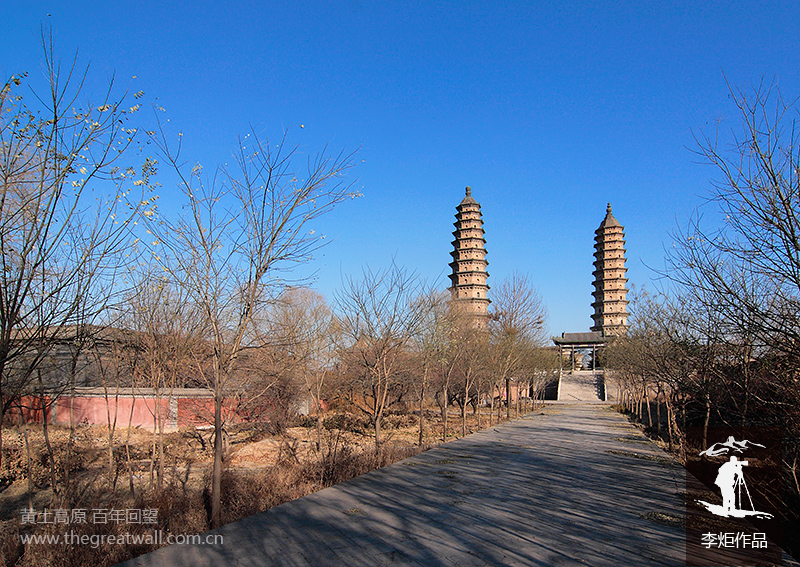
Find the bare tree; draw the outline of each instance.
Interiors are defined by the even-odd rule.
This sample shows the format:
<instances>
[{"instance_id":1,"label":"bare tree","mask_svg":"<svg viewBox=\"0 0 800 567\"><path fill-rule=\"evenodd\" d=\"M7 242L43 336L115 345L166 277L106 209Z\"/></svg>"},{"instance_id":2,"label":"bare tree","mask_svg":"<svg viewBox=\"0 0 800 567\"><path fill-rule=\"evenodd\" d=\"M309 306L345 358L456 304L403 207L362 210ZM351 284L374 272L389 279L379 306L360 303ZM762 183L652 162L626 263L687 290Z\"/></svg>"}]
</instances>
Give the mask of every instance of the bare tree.
<instances>
[{"instance_id":1,"label":"bare tree","mask_svg":"<svg viewBox=\"0 0 800 567\"><path fill-rule=\"evenodd\" d=\"M159 129L154 140L164 160L179 176L187 213L177 220L153 219L149 228L156 236L156 254L163 247L174 261L172 276L202 313L206 321L209 364L203 367L207 386L214 394L214 459L211 496L211 524L220 525L220 497L223 450L223 406L226 399L245 385L235 379L238 361L244 349L257 348L256 322L279 283L281 272L309 259L324 241L311 230L310 223L344 200L355 196L341 177L351 165L351 156L341 154L330 159L324 153L309 162L305 173L295 173L291 167L295 152L285 147L285 138L276 146L251 135L250 148L241 140L236 157L236 172L223 167L207 184L200 165L185 166L180 155L180 145L172 151L163 129Z\"/></svg>"},{"instance_id":2,"label":"bare tree","mask_svg":"<svg viewBox=\"0 0 800 567\"><path fill-rule=\"evenodd\" d=\"M727 335L744 334L758 342L753 347L777 349L796 358L800 357L800 143L796 129L797 107L785 101L777 90L761 85L750 92L731 89L731 97L738 111L742 129L731 133L729 150L720 147L724 132L698 139L699 153L721 173L721 179L713 185L710 202L717 205L718 218L709 223L698 213L690 222L688 228L675 234L675 244L667 258L667 275L698 302L714 309Z\"/></svg>"},{"instance_id":3,"label":"bare tree","mask_svg":"<svg viewBox=\"0 0 800 567\"><path fill-rule=\"evenodd\" d=\"M695 214L686 229L675 232L674 245L668 252L665 274L674 285L676 299L701 316L694 332L702 349L693 356L699 392L684 388L683 395L706 405L702 420L707 424L715 412L720 421L744 423L756 416L760 423L776 423L785 429L785 465L794 475L796 493L800 494L797 471L800 460L800 414L796 409L800 400L800 212L800 142L797 129L798 109L795 102L785 100L776 87L762 84L750 89L729 88L736 111L736 122L730 133L718 128L713 134L698 136L699 153L719 174L709 196L710 215Z\"/></svg>"},{"instance_id":4,"label":"bare tree","mask_svg":"<svg viewBox=\"0 0 800 567\"><path fill-rule=\"evenodd\" d=\"M56 57L51 36L42 33L47 90L23 93L26 75L10 77L0 89L0 311L0 417L29 390L37 369L66 325L86 324L109 303L114 275L125 266L121 251L129 243L131 220L138 210L151 206L151 199L133 198L133 190L147 192L153 163L146 159L140 168L124 163L135 133L127 121L136 108L123 106L124 97L115 98L112 81L98 102L81 103L88 69L81 69L75 59L63 68Z\"/></svg>"},{"instance_id":5,"label":"bare tree","mask_svg":"<svg viewBox=\"0 0 800 567\"><path fill-rule=\"evenodd\" d=\"M529 346L526 350L521 366L520 376L522 376L524 380L535 407L535 400L542 396L547 384L555 380L558 375L559 365L558 354L555 350L542 346Z\"/></svg>"},{"instance_id":6,"label":"bare tree","mask_svg":"<svg viewBox=\"0 0 800 567\"><path fill-rule=\"evenodd\" d=\"M493 366L495 379L499 382L505 381L505 387L507 399L506 410L508 419L511 411L510 384L512 378L521 378L522 367L530 348L543 346L545 341L546 310L538 294L527 275L516 273L505 279L495 288L493 296L493 310L490 321ZM519 385L516 391L519 398Z\"/></svg>"},{"instance_id":7,"label":"bare tree","mask_svg":"<svg viewBox=\"0 0 800 567\"><path fill-rule=\"evenodd\" d=\"M295 366L294 370L299 376L316 415L317 429L317 450L323 450L323 392L329 375L334 371L338 355L337 349L338 339L338 322L322 296L308 288L292 286L285 289L272 308L272 313L267 324L273 345L283 354L284 362Z\"/></svg>"},{"instance_id":8,"label":"bare tree","mask_svg":"<svg viewBox=\"0 0 800 567\"><path fill-rule=\"evenodd\" d=\"M425 397L433 374L445 360L447 348L447 339L452 319L450 312L450 293L429 291L420 296L418 300L422 303L421 307L423 315L419 331L414 337L414 343L418 366L418 375L413 382L418 401L418 444L422 447L424 438L424 407Z\"/></svg>"},{"instance_id":9,"label":"bare tree","mask_svg":"<svg viewBox=\"0 0 800 567\"><path fill-rule=\"evenodd\" d=\"M108 333L104 340L99 337L94 340L90 350L103 392L106 410L108 444L107 448L108 468L108 473L112 490L116 488L119 471L114 452L116 431L119 420L119 402L121 390L128 381L128 377L135 372L137 361L136 356L131 356L130 345L134 342L128 338L125 330L115 329L113 324L107 324ZM126 447L130 491L134 494L133 473L130 461L130 450ZM128 424L128 432L130 429L130 418Z\"/></svg>"},{"instance_id":10,"label":"bare tree","mask_svg":"<svg viewBox=\"0 0 800 567\"><path fill-rule=\"evenodd\" d=\"M154 484L154 475L159 490L163 487L164 471L164 433L169 413L162 402L169 403L176 387L182 387L196 354L198 337L202 336L204 320L185 288L178 285L151 267L145 266L145 271L133 285L125 307L126 312L122 322L128 332L121 334L118 348L136 352L136 364L130 366L140 378L139 383L151 389L153 393L152 405L153 433L150 472L150 484Z\"/></svg>"},{"instance_id":11,"label":"bare tree","mask_svg":"<svg viewBox=\"0 0 800 567\"><path fill-rule=\"evenodd\" d=\"M458 398L461 409L462 427L462 437L467 435L467 425L466 408L471 401L477 410L480 393L476 386L490 371L490 362L489 337L486 331L467 310L457 318L456 335L460 347L461 353L456 366L462 380L463 388ZM455 309L462 310L462 306L453 301Z\"/></svg>"},{"instance_id":12,"label":"bare tree","mask_svg":"<svg viewBox=\"0 0 800 567\"><path fill-rule=\"evenodd\" d=\"M684 393L701 391L699 398L709 397L707 385L702 382L709 373L696 372L697 356L703 351L702 344L703 337L696 332L695 311L683 304L677 305L662 294L653 296L642 290L631 295L629 329L626 335L615 339L606 350L606 369L609 379L606 385L615 384L618 391L617 396L625 407L642 418L644 405L649 405L649 396L655 390L657 402L663 394L667 413L668 430L667 435L671 450L674 442L683 451L676 410L683 412L687 398Z\"/></svg>"},{"instance_id":13,"label":"bare tree","mask_svg":"<svg viewBox=\"0 0 800 567\"><path fill-rule=\"evenodd\" d=\"M442 423L442 441L447 442L448 420L448 411L452 398L451 394L455 388L454 380L463 356L470 345L461 340L463 335L462 331L474 323L474 317L449 297L445 297L446 302L444 311L439 315L435 333L435 341L432 346L435 354L435 373L433 377L436 401L440 408Z\"/></svg>"},{"instance_id":14,"label":"bare tree","mask_svg":"<svg viewBox=\"0 0 800 567\"><path fill-rule=\"evenodd\" d=\"M378 272L365 268L361 279L347 278L344 289L336 296L336 304L341 323L341 327L348 344L343 346L354 373L353 380L355 395L352 400L371 420L374 427L376 448L380 448L382 421L386 410L403 392L402 374L399 362L423 322L427 305L417 300L421 290L421 284L417 277L392 262L389 268Z\"/></svg>"}]
</instances>

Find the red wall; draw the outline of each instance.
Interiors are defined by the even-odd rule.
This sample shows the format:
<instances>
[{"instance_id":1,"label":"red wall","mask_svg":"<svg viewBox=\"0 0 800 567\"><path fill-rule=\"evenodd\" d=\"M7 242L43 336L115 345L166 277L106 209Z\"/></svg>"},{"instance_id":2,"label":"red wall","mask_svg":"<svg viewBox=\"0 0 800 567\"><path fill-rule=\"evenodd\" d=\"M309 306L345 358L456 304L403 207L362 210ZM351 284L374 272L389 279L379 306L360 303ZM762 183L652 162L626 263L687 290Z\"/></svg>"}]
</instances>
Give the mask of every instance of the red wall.
<instances>
[{"instance_id":1,"label":"red wall","mask_svg":"<svg viewBox=\"0 0 800 567\"><path fill-rule=\"evenodd\" d=\"M40 397L24 396L19 400L19 406L11 406L6 413L7 419L14 423L21 423L23 417L26 423L41 423L43 419L42 400ZM51 417L50 398L44 397L44 404L47 406L44 413L48 415L48 420L52 421Z\"/></svg>"},{"instance_id":2,"label":"red wall","mask_svg":"<svg viewBox=\"0 0 800 567\"><path fill-rule=\"evenodd\" d=\"M177 410L177 416L170 415L170 399L165 397L158 400L151 396L141 395L134 397L129 395L109 396L107 405L104 395L79 395L72 398L64 395L55 401L54 407L50 407L51 400L45 397L47 419L49 423L66 426L70 425L70 406L75 424L106 425L116 418L116 427L134 427L153 428L155 411L159 410L167 429L173 426L171 419L177 418L176 427L213 425L214 417L214 401L212 397L182 396L179 390L174 393L173 400ZM23 417L29 423L41 423L44 415L40 397L23 397L20 402L21 407L13 407L7 412L8 419L17 422ZM237 404L233 401L228 401L223 404L223 418L226 423L236 423L244 421L248 418L237 412Z\"/></svg>"},{"instance_id":3,"label":"red wall","mask_svg":"<svg viewBox=\"0 0 800 567\"><path fill-rule=\"evenodd\" d=\"M70 425L70 405L72 401L72 410L75 424L100 424L107 425L109 421L109 414L112 422L116 418L116 427L154 427L154 417L156 408L160 408L160 414L165 420L169 414L169 400L163 399L157 401L153 398L133 397L109 397L108 408L104 397L76 397L72 399L65 397L59 398L56 403L56 424L63 425Z\"/></svg>"}]
</instances>

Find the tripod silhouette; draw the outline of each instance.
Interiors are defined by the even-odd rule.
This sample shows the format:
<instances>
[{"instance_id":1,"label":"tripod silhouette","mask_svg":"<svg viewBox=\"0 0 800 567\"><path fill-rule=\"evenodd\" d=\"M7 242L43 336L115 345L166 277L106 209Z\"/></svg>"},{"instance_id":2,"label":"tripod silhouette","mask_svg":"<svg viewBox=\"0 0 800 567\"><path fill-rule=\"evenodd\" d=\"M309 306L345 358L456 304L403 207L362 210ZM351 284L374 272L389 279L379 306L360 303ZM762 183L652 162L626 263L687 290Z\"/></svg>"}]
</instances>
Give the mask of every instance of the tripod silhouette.
<instances>
[{"instance_id":1,"label":"tripod silhouette","mask_svg":"<svg viewBox=\"0 0 800 567\"><path fill-rule=\"evenodd\" d=\"M748 499L750 508L751 511L755 511L754 505L750 493L743 475L740 468L739 474L735 476L734 490L737 494L737 498L733 505L735 509L738 502L738 509L744 510L744 504L742 500L742 489L743 487Z\"/></svg>"}]
</instances>

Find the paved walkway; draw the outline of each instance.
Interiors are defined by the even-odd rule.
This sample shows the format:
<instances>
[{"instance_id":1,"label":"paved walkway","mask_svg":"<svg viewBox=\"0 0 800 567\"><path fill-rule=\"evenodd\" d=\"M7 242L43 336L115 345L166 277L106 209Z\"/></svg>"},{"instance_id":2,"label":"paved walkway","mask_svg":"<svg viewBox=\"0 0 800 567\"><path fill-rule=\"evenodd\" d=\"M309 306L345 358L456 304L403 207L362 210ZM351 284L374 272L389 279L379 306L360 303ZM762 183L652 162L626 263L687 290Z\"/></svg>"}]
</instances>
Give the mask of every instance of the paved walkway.
<instances>
[{"instance_id":1,"label":"paved walkway","mask_svg":"<svg viewBox=\"0 0 800 567\"><path fill-rule=\"evenodd\" d=\"M666 458L665 454L607 406L561 404L447 444L401 462L212 531L224 536L224 546L171 546L130 561L125 565L156 566L213 566L230 565L321 566L330 565L363 566L392 565L459 567L484 566L557 566L684 565L684 529L673 521L682 517L683 469Z\"/></svg>"}]
</instances>

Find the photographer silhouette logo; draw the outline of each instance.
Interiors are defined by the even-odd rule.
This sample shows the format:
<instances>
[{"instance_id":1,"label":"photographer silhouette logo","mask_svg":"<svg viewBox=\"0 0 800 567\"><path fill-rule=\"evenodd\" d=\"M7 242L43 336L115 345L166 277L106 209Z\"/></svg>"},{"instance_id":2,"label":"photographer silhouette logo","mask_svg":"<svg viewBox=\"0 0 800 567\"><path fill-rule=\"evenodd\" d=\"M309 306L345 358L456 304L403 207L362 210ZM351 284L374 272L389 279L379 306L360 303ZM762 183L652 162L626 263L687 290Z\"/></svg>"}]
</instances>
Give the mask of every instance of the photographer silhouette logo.
<instances>
[{"instance_id":1,"label":"photographer silhouette logo","mask_svg":"<svg viewBox=\"0 0 800 567\"><path fill-rule=\"evenodd\" d=\"M754 517L767 519L772 518L772 514L755 510L749 490L746 483L743 471L743 467L749 466L749 461L740 459L735 455L731 455L728 461L723 463L719 468L715 483L720 489L723 502L721 506L701 500L696 501L713 514L724 517ZM753 447L765 448L764 446L747 440L737 441L731 436L723 443L716 443L706 450L699 453L708 457L726 456L732 453L742 454L747 449Z\"/></svg>"}]
</instances>

